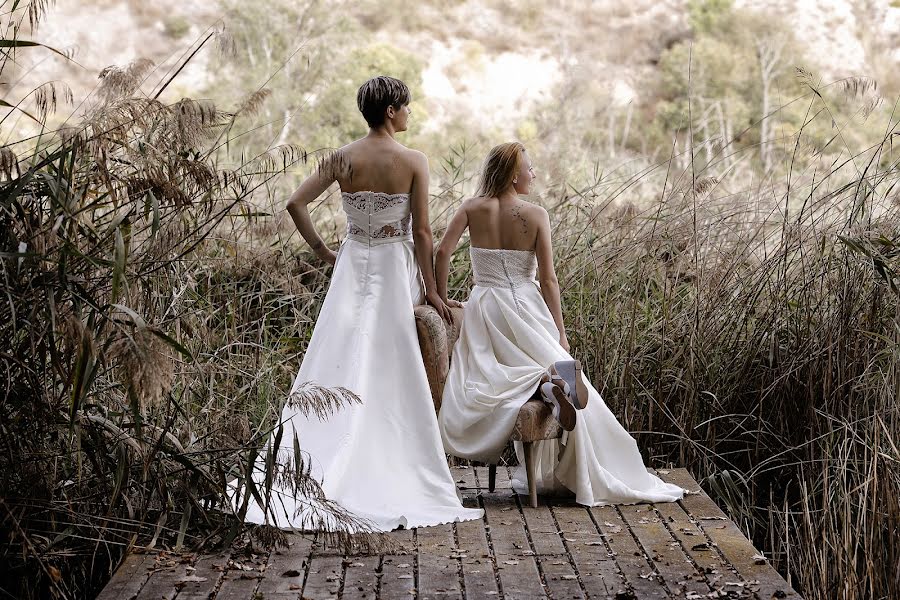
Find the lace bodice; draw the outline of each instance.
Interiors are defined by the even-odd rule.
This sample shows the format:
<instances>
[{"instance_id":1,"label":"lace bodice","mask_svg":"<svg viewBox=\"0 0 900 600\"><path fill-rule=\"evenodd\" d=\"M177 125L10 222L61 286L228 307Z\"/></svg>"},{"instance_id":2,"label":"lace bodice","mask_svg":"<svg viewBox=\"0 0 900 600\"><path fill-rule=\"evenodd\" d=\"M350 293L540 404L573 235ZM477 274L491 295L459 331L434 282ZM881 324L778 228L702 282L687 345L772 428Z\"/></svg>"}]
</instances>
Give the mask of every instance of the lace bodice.
<instances>
[{"instance_id":1,"label":"lace bodice","mask_svg":"<svg viewBox=\"0 0 900 600\"><path fill-rule=\"evenodd\" d=\"M521 306L516 289L535 281L537 266L536 257L534 251L528 251L504 249L492 249L470 246L470 255L473 271L475 285L484 287L503 288L511 291L517 309L521 314Z\"/></svg>"},{"instance_id":2,"label":"lace bodice","mask_svg":"<svg viewBox=\"0 0 900 600\"><path fill-rule=\"evenodd\" d=\"M490 249L471 246L470 253L475 285L490 287L514 288L534 281L537 267L536 257L533 251L527 251L503 249Z\"/></svg>"},{"instance_id":3,"label":"lace bodice","mask_svg":"<svg viewBox=\"0 0 900 600\"><path fill-rule=\"evenodd\" d=\"M360 191L356 192L342 192L342 205L347 217L347 238L354 239L372 245L412 239L412 219L409 195L405 193L399 194L390 194L379 192Z\"/></svg>"}]
</instances>

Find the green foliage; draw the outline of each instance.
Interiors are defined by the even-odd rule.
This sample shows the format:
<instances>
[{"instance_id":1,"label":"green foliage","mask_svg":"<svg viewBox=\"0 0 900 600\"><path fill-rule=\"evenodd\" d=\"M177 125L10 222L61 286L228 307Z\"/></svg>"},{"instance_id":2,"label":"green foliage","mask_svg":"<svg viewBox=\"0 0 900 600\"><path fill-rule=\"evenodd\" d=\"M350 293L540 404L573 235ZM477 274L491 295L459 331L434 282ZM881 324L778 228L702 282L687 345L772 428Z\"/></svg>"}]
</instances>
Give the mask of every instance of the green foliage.
<instances>
[{"instance_id":1,"label":"green foliage","mask_svg":"<svg viewBox=\"0 0 900 600\"><path fill-rule=\"evenodd\" d=\"M731 17L734 1L732 0L689 0L687 8L688 12L688 20L691 27L696 34L709 34L719 29L721 25Z\"/></svg>"},{"instance_id":2,"label":"green foliage","mask_svg":"<svg viewBox=\"0 0 900 600\"><path fill-rule=\"evenodd\" d=\"M166 35L175 40L180 39L186 35L190 29L190 22L182 16L173 16L165 19L164 26Z\"/></svg>"},{"instance_id":3,"label":"green foliage","mask_svg":"<svg viewBox=\"0 0 900 600\"><path fill-rule=\"evenodd\" d=\"M425 121L424 107L415 100L422 97L422 70L424 66L416 56L387 44L377 43L352 49L333 63L333 67L310 106L305 119L316 124L311 143L317 148L331 148L343 145L366 134L369 128L356 107L356 93L360 85L370 78L379 75L389 75L403 80L410 88L413 100L411 104L413 111L412 120Z\"/></svg>"}]
</instances>

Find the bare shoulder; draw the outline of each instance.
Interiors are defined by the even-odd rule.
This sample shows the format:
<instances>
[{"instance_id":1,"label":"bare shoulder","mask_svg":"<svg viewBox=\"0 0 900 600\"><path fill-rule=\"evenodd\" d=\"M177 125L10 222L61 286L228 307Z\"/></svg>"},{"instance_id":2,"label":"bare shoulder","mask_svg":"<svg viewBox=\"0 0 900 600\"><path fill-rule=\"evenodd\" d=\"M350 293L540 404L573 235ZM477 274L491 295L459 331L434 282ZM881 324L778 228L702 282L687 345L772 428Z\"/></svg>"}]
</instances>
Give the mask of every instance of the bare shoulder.
<instances>
[{"instance_id":1,"label":"bare shoulder","mask_svg":"<svg viewBox=\"0 0 900 600\"><path fill-rule=\"evenodd\" d=\"M402 146L404 157L414 169L428 169L428 161L427 157L423 152L403 146Z\"/></svg>"},{"instance_id":2,"label":"bare shoulder","mask_svg":"<svg viewBox=\"0 0 900 600\"><path fill-rule=\"evenodd\" d=\"M549 221L549 213L544 207L529 201L522 200L523 210L527 216L539 222Z\"/></svg>"},{"instance_id":3,"label":"bare shoulder","mask_svg":"<svg viewBox=\"0 0 900 600\"><path fill-rule=\"evenodd\" d=\"M495 199L487 197L481 196L473 196L465 199L460 207L468 210L472 210L480 208L485 207L485 205L491 203L492 199L495 203Z\"/></svg>"},{"instance_id":4,"label":"bare shoulder","mask_svg":"<svg viewBox=\"0 0 900 600\"><path fill-rule=\"evenodd\" d=\"M482 197L476 197L470 197L466 198L462 201L458 210L463 211L467 211L478 206L486 200Z\"/></svg>"}]
</instances>

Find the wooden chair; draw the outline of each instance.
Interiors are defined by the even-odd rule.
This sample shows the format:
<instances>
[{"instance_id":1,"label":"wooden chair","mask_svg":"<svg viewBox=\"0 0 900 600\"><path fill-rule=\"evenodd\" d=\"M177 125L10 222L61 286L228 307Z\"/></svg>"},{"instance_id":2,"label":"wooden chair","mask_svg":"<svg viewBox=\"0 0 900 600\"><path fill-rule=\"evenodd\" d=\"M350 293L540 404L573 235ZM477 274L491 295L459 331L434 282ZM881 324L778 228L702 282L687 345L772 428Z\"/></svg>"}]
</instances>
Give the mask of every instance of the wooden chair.
<instances>
[{"instance_id":1,"label":"wooden chair","mask_svg":"<svg viewBox=\"0 0 900 600\"><path fill-rule=\"evenodd\" d=\"M453 320L452 324L447 324L429 304L415 307L415 321L424 363L436 412L440 410L443 390L449 370L450 359L453 346L458 338L462 321L463 308L452 308ZM530 505L537 508L536 482L534 476L534 442L543 440L560 438L563 432L562 428L552 415L552 411L549 405L541 400L531 399L526 402L520 410L510 440L523 442ZM489 490L493 492L495 487L497 464L489 465Z\"/></svg>"}]
</instances>

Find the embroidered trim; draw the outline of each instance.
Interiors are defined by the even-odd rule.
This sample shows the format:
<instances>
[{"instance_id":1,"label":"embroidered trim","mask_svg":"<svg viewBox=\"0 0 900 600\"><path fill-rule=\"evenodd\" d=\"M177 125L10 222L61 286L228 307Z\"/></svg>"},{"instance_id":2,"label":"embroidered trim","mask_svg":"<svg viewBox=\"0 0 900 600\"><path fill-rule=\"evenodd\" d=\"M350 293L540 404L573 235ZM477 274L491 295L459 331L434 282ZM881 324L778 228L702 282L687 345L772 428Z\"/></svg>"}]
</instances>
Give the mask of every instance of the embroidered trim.
<instances>
[{"instance_id":1,"label":"embroidered trim","mask_svg":"<svg viewBox=\"0 0 900 600\"><path fill-rule=\"evenodd\" d=\"M379 192L360 191L358 192L342 192L342 195L349 205L358 210L370 212L374 213L403 203L408 200L408 194L404 193L398 194L390 194Z\"/></svg>"}]
</instances>

